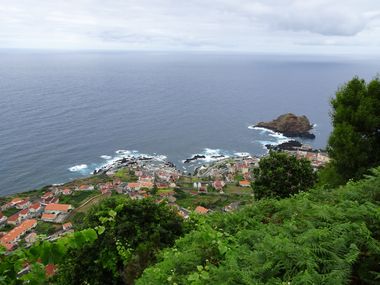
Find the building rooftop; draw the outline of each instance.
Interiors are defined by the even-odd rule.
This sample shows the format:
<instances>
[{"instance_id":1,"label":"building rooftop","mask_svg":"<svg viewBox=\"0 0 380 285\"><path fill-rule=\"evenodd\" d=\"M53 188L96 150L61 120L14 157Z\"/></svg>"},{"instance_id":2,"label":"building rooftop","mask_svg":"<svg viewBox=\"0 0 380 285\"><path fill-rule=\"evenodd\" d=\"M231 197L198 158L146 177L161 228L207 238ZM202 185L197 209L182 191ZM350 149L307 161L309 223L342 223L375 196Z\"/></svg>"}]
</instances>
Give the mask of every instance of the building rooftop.
<instances>
[{"instance_id":1,"label":"building rooftop","mask_svg":"<svg viewBox=\"0 0 380 285\"><path fill-rule=\"evenodd\" d=\"M46 211L54 211L67 212L73 207L69 204L60 204L53 203L46 205L45 210Z\"/></svg>"},{"instance_id":2,"label":"building rooftop","mask_svg":"<svg viewBox=\"0 0 380 285\"><path fill-rule=\"evenodd\" d=\"M0 241L3 245L7 247L6 244L13 243L23 234L27 231L34 227L37 223L37 220L35 219L28 219L30 220L26 220L3 236Z\"/></svg>"}]
</instances>

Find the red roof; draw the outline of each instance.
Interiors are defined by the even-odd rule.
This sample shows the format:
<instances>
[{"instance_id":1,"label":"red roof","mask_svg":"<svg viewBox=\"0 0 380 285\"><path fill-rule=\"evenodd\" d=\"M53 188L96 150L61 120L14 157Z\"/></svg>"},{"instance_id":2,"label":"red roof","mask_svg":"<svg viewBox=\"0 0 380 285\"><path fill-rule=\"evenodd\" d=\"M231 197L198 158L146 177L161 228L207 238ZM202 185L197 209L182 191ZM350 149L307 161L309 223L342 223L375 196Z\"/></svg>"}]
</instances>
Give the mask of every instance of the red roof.
<instances>
[{"instance_id":1,"label":"red roof","mask_svg":"<svg viewBox=\"0 0 380 285\"><path fill-rule=\"evenodd\" d=\"M47 264L45 267L45 271L46 277L50 277L54 275L55 275L56 269L57 271L57 266L51 263Z\"/></svg>"},{"instance_id":2,"label":"red roof","mask_svg":"<svg viewBox=\"0 0 380 285\"><path fill-rule=\"evenodd\" d=\"M72 227L72 223L70 222L68 222L62 225L63 229L71 228Z\"/></svg>"},{"instance_id":3,"label":"red roof","mask_svg":"<svg viewBox=\"0 0 380 285\"><path fill-rule=\"evenodd\" d=\"M53 196L55 195L51 192L47 192L45 193L40 197L43 199L45 199Z\"/></svg>"},{"instance_id":4,"label":"red roof","mask_svg":"<svg viewBox=\"0 0 380 285\"><path fill-rule=\"evenodd\" d=\"M13 229L4 236L1 238L0 242L5 246L9 243L14 243L17 238L18 238L27 231L34 227L37 223L37 220L33 219L28 219L30 220L26 220L18 226Z\"/></svg>"},{"instance_id":5,"label":"red roof","mask_svg":"<svg viewBox=\"0 0 380 285\"><path fill-rule=\"evenodd\" d=\"M153 187L153 183L151 182L142 182L141 185L141 187L146 188L152 188Z\"/></svg>"},{"instance_id":6,"label":"red roof","mask_svg":"<svg viewBox=\"0 0 380 285\"><path fill-rule=\"evenodd\" d=\"M195 212L199 213L200 214L204 214L208 213L209 210L206 208L202 206L198 206L195 208Z\"/></svg>"},{"instance_id":7,"label":"red roof","mask_svg":"<svg viewBox=\"0 0 380 285\"><path fill-rule=\"evenodd\" d=\"M41 206L39 202L35 203L30 206L29 205L29 209L33 209L36 210L40 208Z\"/></svg>"},{"instance_id":8,"label":"red roof","mask_svg":"<svg viewBox=\"0 0 380 285\"><path fill-rule=\"evenodd\" d=\"M57 215L58 214L53 214L43 213L41 217L42 220L52 220L56 219Z\"/></svg>"},{"instance_id":9,"label":"red roof","mask_svg":"<svg viewBox=\"0 0 380 285\"><path fill-rule=\"evenodd\" d=\"M24 209L20 211L19 214L20 215L27 215L29 211L28 209Z\"/></svg>"},{"instance_id":10,"label":"red roof","mask_svg":"<svg viewBox=\"0 0 380 285\"><path fill-rule=\"evenodd\" d=\"M243 181L239 181L239 184L242 186L250 186L250 182L246 180L241 180Z\"/></svg>"},{"instance_id":11,"label":"red roof","mask_svg":"<svg viewBox=\"0 0 380 285\"><path fill-rule=\"evenodd\" d=\"M69 204L60 204L53 203L46 205L45 210L46 211L54 211L67 212L73 207Z\"/></svg>"},{"instance_id":12,"label":"red roof","mask_svg":"<svg viewBox=\"0 0 380 285\"><path fill-rule=\"evenodd\" d=\"M80 191L81 190L84 190L92 188L92 185L83 185L79 186Z\"/></svg>"},{"instance_id":13,"label":"red roof","mask_svg":"<svg viewBox=\"0 0 380 285\"><path fill-rule=\"evenodd\" d=\"M132 182L131 182L126 185L130 188L136 188L140 187L140 183Z\"/></svg>"},{"instance_id":14,"label":"red roof","mask_svg":"<svg viewBox=\"0 0 380 285\"><path fill-rule=\"evenodd\" d=\"M19 216L20 211L19 213L18 211L18 213L16 213L8 218L8 222L14 222L18 220Z\"/></svg>"},{"instance_id":15,"label":"red roof","mask_svg":"<svg viewBox=\"0 0 380 285\"><path fill-rule=\"evenodd\" d=\"M21 198L17 197L11 200L12 205L13 204L16 204L21 202L24 200Z\"/></svg>"}]
</instances>

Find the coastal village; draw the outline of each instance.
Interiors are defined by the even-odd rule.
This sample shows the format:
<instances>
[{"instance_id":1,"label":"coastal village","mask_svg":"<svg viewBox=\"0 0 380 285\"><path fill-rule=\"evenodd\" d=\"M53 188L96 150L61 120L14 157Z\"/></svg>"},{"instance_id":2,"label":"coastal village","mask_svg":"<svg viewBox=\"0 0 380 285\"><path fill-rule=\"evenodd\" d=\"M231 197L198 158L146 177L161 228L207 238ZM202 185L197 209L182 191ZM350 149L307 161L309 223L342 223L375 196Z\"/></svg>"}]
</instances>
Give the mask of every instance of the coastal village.
<instances>
[{"instance_id":1,"label":"coastal village","mask_svg":"<svg viewBox=\"0 0 380 285\"><path fill-rule=\"evenodd\" d=\"M100 170L90 177L72 181L62 185L47 186L39 190L22 193L16 196L3 198L0 207L0 244L10 251L20 246L28 247L38 240L54 240L75 230L76 223L91 206L112 195L127 195L132 199L142 199L151 198L157 203L167 203L177 210L178 214L186 220L192 213L205 214L215 211L231 212L247 202L252 202L254 198L254 189L250 186L253 179L253 169L259 166L260 158L247 155L243 157L237 157L221 158L213 163L202 165L196 168L193 174L187 174L180 171L170 162L154 161L144 157L138 158L125 158L104 169ZM327 154L302 145L284 151L299 158L307 158L315 169L322 167L329 161Z\"/></svg>"}]
</instances>

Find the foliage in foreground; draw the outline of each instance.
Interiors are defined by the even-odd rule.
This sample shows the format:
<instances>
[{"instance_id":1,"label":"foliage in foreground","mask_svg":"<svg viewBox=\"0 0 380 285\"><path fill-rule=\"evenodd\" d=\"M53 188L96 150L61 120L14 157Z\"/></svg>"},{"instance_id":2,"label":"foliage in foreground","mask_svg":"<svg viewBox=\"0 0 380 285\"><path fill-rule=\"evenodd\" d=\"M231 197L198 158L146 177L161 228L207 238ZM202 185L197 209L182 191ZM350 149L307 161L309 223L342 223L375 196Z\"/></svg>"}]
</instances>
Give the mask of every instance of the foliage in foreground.
<instances>
[{"instance_id":1,"label":"foliage in foreground","mask_svg":"<svg viewBox=\"0 0 380 285\"><path fill-rule=\"evenodd\" d=\"M36 244L30 249L21 248L9 254L0 247L0 284L8 285L19 284L89 284L93 285L100 284L132 284L135 278L139 276L147 266L156 261L155 256L160 249L173 245L174 241L183 232L182 219L170 208L163 204L156 204L150 199L135 201L129 199L124 196L117 196L106 200L92 208L82 224L83 229L53 242L46 241ZM55 264L58 269L57 274L52 278L47 278L44 267L49 264ZM30 264L30 272L22 275L19 272Z\"/></svg>"},{"instance_id":2,"label":"foliage in foreground","mask_svg":"<svg viewBox=\"0 0 380 285\"><path fill-rule=\"evenodd\" d=\"M379 212L380 196L380 168L374 170L373 176L355 183L352 182L338 189L315 189L283 200L263 199L254 205L234 214L217 214L198 224L197 229L176 241L175 246L163 252L160 262L145 270L141 278L136 281L137 285L160 284L298 284L380 284L380 216Z\"/></svg>"},{"instance_id":3,"label":"foliage in foreground","mask_svg":"<svg viewBox=\"0 0 380 285\"><path fill-rule=\"evenodd\" d=\"M94 229L86 229L79 232L74 233L62 238L55 242L46 241L37 243L29 249L18 249L10 254L6 254L5 249L0 248L0 284L3 285L24 284L28 284L32 285L37 284L45 284L46 275L45 272L45 266L49 264L61 264L65 262L66 254L70 251L74 251L79 249L86 245L91 244L99 237ZM30 266L29 271L24 275L18 274L28 265Z\"/></svg>"},{"instance_id":4,"label":"foliage in foreground","mask_svg":"<svg viewBox=\"0 0 380 285\"><path fill-rule=\"evenodd\" d=\"M253 183L253 187L256 198L260 199L266 197L275 197L284 198L308 189L312 187L316 180L316 176L309 161L305 159L297 159L296 157L280 152L275 152L271 151L269 156L262 158L259 163L259 167L254 170L255 179Z\"/></svg>"},{"instance_id":5,"label":"foliage in foreground","mask_svg":"<svg viewBox=\"0 0 380 285\"><path fill-rule=\"evenodd\" d=\"M69 251L65 259L65 263L60 266L57 279L59 284L132 284L134 279L140 275L146 267L154 262L156 254L160 249L173 245L174 241L183 233L182 219L170 208L163 204L156 204L150 199L136 201L128 199L122 196L107 199L98 205L92 208L86 217L83 227L97 229L100 234L96 241L81 248Z\"/></svg>"}]
</instances>

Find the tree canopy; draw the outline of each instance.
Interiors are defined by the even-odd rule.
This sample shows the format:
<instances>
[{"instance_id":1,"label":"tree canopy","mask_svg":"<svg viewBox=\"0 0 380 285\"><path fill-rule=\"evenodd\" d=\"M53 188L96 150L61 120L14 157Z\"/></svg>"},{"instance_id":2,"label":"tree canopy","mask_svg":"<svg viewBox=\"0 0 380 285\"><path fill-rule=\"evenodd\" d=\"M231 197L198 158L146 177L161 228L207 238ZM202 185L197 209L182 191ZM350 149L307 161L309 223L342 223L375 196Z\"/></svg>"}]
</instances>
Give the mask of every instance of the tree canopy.
<instances>
[{"instance_id":1,"label":"tree canopy","mask_svg":"<svg viewBox=\"0 0 380 285\"><path fill-rule=\"evenodd\" d=\"M355 179L361 178L364 173L370 168L380 164L380 79L378 77L367 83L362 79L355 77L340 88L336 93L336 97L331 100L332 112L331 114L332 118L333 130L328 142L328 151L330 156L333 160L333 165L338 175L345 181L352 178Z\"/></svg>"},{"instance_id":2,"label":"tree canopy","mask_svg":"<svg viewBox=\"0 0 380 285\"><path fill-rule=\"evenodd\" d=\"M316 178L316 176L309 161L305 159L299 159L285 153L271 151L269 156L262 158L259 163L259 168L254 170L254 181L252 186L254 190L255 197L259 199L266 197L276 197L283 198L296 193L306 190L314 185Z\"/></svg>"},{"instance_id":3,"label":"tree canopy","mask_svg":"<svg viewBox=\"0 0 380 285\"><path fill-rule=\"evenodd\" d=\"M177 237L183 233L182 218L170 208L164 204L157 204L149 199L135 201L121 196L107 199L98 205L92 208L86 217L83 227L94 228L101 232L96 242L68 252L65 263L60 266L58 277L59 284L132 284L134 279L140 275L146 266L154 262L156 253L163 248L172 245Z\"/></svg>"}]
</instances>

